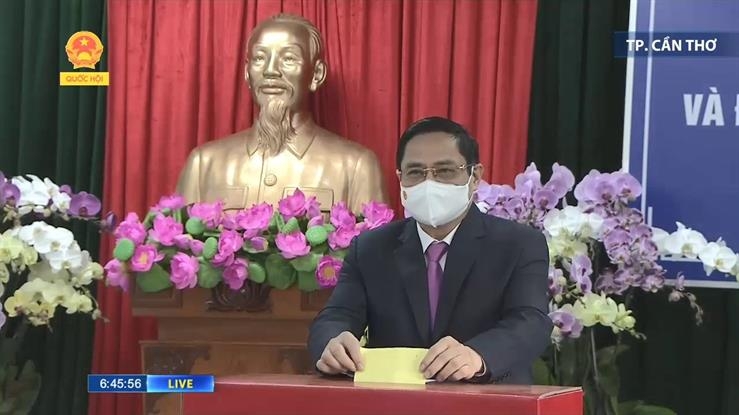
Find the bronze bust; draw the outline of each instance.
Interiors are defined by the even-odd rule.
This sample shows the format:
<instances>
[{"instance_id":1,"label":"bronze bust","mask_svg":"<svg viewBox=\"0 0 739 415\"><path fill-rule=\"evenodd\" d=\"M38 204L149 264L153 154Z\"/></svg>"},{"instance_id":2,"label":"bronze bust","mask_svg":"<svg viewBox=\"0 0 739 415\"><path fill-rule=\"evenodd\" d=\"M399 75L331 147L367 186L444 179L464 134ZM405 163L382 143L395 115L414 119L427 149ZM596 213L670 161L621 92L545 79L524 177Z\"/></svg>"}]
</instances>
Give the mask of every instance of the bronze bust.
<instances>
[{"instance_id":1,"label":"bronze bust","mask_svg":"<svg viewBox=\"0 0 739 415\"><path fill-rule=\"evenodd\" d=\"M252 32L247 42L245 74L254 102L260 109L258 118L251 128L197 147L191 153L179 177L177 190L189 202L211 202L222 199L227 209L238 209L262 202L275 204L299 187L307 196L315 196L325 211L334 203L344 201L352 211L359 212L363 204L372 200L385 202L387 198L382 172L376 156L372 151L322 128L315 123L309 109L308 96L322 85L327 75L327 64L322 58L323 44L320 34L314 25L303 17L281 14L260 23Z\"/></svg>"}]
</instances>

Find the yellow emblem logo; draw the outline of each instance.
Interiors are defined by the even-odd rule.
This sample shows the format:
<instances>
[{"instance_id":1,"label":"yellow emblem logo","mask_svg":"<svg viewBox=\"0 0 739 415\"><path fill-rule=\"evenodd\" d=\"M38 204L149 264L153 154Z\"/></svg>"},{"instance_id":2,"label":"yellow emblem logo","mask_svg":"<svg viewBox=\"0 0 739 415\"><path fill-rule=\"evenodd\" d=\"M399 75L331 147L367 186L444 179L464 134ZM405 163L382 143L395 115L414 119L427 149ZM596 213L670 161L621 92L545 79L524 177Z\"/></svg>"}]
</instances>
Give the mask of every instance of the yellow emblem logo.
<instances>
[{"instance_id":1,"label":"yellow emblem logo","mask_svg":"<svg viewBox=\"0 0 739 415\"><path fill-rule=\"evenodd\" d=\"M104 49L101 41L97 35L88 31L81 31L74 34L69 38L65 48L69 61L74 65L73 69L84 68L95 69L95 65L100 61Z\"/></svg>"},{"instance_id":2,"label":"yellow emblem logo","mask_svg":"<svg viewBox=\"0 0 739 415\"><path fill-rule=\"evenodd\" d=\"M101 40L95 33L88 31L79 31L70 36L66 44L65 49L68 59L72 64L74 69L86 68L95 70L95 65L100 62L104 48ZM86 72L60 72L60 86L109 86L109 72Z\"/></svg>"}]
</instances>

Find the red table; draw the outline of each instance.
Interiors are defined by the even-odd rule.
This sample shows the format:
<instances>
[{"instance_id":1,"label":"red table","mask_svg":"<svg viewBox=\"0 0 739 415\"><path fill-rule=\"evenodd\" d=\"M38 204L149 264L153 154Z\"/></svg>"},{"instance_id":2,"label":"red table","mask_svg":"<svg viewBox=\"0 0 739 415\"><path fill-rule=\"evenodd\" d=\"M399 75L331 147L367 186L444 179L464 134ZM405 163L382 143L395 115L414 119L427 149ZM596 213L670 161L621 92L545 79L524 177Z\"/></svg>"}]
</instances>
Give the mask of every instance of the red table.
<instances>
[{"instance_id":1,"label":"red table","mask_svg":"<svg viewBox=\"0 0 739 415\"><path fill-rule=\"evenodd\" d=\"M581 415L583 411L583 394L581 388L567 387L464 384L458 383L430 384L423 386L376 384L355 385L351 379L338 380L302 375L248 375L216 378L215 393L182 394L182 415L257 415L278 414L301 415L380 415L384 414L465 415L481 414L496 415Z\"/></svg>"}]
</instances>

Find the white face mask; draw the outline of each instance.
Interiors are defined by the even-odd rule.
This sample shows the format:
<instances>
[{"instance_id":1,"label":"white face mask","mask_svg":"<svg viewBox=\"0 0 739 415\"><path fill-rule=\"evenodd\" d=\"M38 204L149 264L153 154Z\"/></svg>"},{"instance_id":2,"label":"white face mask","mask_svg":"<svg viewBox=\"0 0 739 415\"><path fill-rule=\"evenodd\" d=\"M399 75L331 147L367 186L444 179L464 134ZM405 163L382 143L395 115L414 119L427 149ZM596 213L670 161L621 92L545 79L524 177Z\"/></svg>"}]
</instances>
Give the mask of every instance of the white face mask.
<instances>
[{"instance_id":1,"label":"white face mask","mask_svg":"<svg viewBox=\"0 0 739 415\"><path fill-rule=\"evenodd\" d=\"M411 187L405 187L401 185L401 202L410 215L420 223L436 227L446 224L458 217L469 207L471 200L469 188L473 175L471 175L466 185L445 184L432 180L426 180Z\"/></svg>"}]
</instances>

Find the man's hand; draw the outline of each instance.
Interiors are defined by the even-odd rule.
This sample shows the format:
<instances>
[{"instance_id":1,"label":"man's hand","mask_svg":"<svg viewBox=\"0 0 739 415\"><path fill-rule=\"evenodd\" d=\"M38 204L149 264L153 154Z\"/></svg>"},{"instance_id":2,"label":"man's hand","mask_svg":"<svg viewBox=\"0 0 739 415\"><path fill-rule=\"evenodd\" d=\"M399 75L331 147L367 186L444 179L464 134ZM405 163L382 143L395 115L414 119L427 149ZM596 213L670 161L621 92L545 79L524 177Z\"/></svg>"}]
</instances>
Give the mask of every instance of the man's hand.
<instances>
[{"instance_id":1,"label":"man's hand","mask_svg":"<svg viewBox=\"0 0 739 415\"><path fill-rule=\"evenodd\" d=\"M438 381L445 381L449 379L456 381L470 379L483 370L483 361L480 355L468 346L460 343L450 335L443 338L430 348L425 357L421 362L420 369L424 374L427 379L435 378Z\"/></svg>"},{"instance_id":2,"label":"man's hand","mask_svg":"<svg viewBox=\"0 0 739 415\"><path fill-rule=\"evenodd\" d=\"M326 374L337 374L349 372L355 372L363 370L363 359L361 354L359 341L351 332L345 331L333 338L328 342L319 360L316 365L317 369Z\"/></svg>"}]
</instances>

